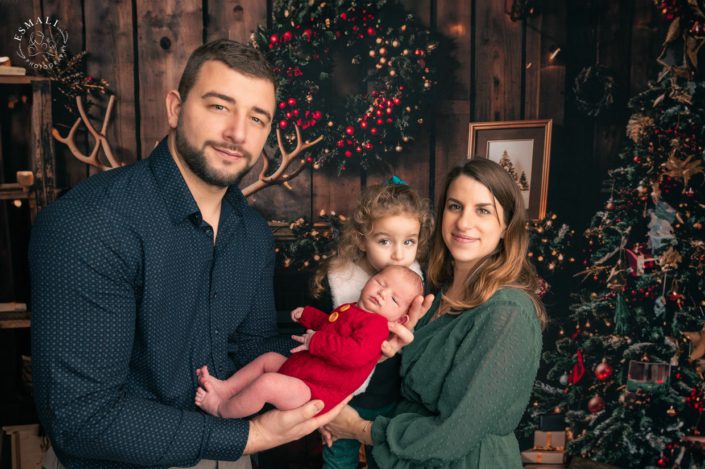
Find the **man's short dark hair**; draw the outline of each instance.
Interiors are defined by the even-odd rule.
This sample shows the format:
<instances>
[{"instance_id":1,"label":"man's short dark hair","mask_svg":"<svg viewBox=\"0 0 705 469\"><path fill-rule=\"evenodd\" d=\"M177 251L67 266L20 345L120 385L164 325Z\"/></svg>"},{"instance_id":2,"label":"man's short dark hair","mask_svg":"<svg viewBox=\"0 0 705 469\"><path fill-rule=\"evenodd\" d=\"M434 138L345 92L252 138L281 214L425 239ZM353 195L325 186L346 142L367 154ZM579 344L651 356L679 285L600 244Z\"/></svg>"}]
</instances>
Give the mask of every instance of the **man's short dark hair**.
<instances>
[{"instance_id":1,"label":"man's short dark hair","mask_svg":"<svg viewBox=\"0 0 705 469\"><path fill-rule=\"evenodd\" d=\"M200 69L205 62L213 60L220 61L230 68L247 76L264 79L273 83L276 93L277 85L277 80L269 64L263 55L256 48L226 39L219 39L205 44L197 48L191 55L188 60L178 86L178 90L182 100L186 100L188 94L195 82Z\"/></svg>"}]
</instances>

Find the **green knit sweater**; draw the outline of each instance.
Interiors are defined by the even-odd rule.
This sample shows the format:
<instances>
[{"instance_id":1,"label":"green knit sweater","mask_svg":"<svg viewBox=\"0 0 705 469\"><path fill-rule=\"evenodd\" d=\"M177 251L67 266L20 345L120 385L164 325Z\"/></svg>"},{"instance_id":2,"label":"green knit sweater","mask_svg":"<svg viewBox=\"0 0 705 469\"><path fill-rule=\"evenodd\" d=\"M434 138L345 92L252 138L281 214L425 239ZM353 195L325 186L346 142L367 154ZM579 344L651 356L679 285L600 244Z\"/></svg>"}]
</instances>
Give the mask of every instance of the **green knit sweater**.
<instances>
[{"instance_id":1,"label":"green knit sweater","mask_svg":"<svg viewBox=\"0 0 705 469\"><path fill-rule=\"evenodd\" d=\"M529 401L539 362L542 344L540 327L531 298L522 290L506 288L497 292L484 304L456 315L444 315L429 324L429 320L439 303L438 299L416 328L414 341L403 350L402 369L402 399L392 417L377 417L372 428L374 462L382 469L431 467L474 468L521 468L518 443L513 432L517 426Z\"/></svg>"}]
</instances>

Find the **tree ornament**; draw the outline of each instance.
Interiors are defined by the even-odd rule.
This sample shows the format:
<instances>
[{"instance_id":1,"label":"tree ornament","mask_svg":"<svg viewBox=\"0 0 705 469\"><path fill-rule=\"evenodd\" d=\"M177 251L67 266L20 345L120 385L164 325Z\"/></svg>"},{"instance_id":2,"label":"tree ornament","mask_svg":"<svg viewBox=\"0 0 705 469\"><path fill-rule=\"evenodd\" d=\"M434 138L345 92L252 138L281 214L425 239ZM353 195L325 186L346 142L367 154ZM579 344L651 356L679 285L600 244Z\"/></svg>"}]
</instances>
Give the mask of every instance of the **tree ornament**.
<instances>
[{"instance_id":1,"label":"tree ornament","mask_svg":"<svg viewBox=\"0 0 705 469\"><path fill-rule=\"evenodd\" d=\"M670 417L675 417L677 414L677 412L675 408L674 408L672 404L666 412L666 414Z\"/></svg>"},{"instance_id":2,"label":"tree ornament","mask_svg":"<svg viewBox=\"0 0 705 469\"><path fill-rule=\"evenodd\" d=\"M698 174L705 174L705 169L702 165L702 160L699 158L694 160L694 156L690 155L683 160L678 157L675 148L663 166L665 170L663 174L675 179L682 179L684 188L688 185L689 180L694 176Z\"/></svg>"},{"instance_id":3,"label":"tree ornament","mask_svg":"<svg viewBox=\"0 0 705 469\"><path fill-rule=\"evenodd\" d=\"M601 363L596 366L595 372L596 378L601 381L607 380L613 373L613 368L607 363L605 359Z\"/></svg>"},{"instance_id":4,"label":"tree ornament","mask_svg":"<svg viewBox=\"0 0 705 469\"><path fill-rule=\"evenodd\" d=\"M605 402L601 396L596 394L588 402L588 409L590 413L595 414L601 411L605 408Z\"/></svg>"},{"instance_id":5,"label":"tree ornament","mask_svg":"<svg viewBox=\"0 0 705 469\"><path fill-rule=\"evenodd\" d=\"M582 352L579 348L576 355L576 362L573 367L569 378L568 383L572 385L577 384L582 378L585 372L585 369L582 354Z\"/></svg>"},{"instance_id":6,"label":"tree ornament","mask_svg":"<svg viewBox=\"0 0 705 469\"><path fill-rule=\"evenodd\" d=\"M569 377L567 373L563 373L560 377L559 379L559 383L563 386L567 386L569 383Z\"/></svg>"},{"instance_id":7,"label":"tree ornament","mask_svg":"<svg viewBox=\"0 0 705 469\"><path fill-rule=\"evenodd\" d=\"M661 455L657 461L657 466L660 467L665 467L669 466L670 462L670 460L666 457L662 455Z\"/></svg>"},{"instance_id":8,"label":"tree ornament","mask_svg":"<svg viewBox=\"0 0 705 469\"><path fill-rule=\"evenodd\" d=\"M405 10L398 0L339 0L327 2L274 0L272 27L260 25L254 35L253 45L263 51L278 77L280 94L296 101L296 107L303 116L298 116L303 139L311 141L322 135L321 149L313 154L314 164L336 163L339 172L354 165L366 169L374 162L382 160L391 153L396 153L404 135L411 135L418 131L433 103L436 85L436 39L433 33ZM339 56L347 57L360 72L362 93L352 94L337 89L333 74L334 62ZM358 124L367 118L377 119L376 110L382 110L384 119L380 124L362 129ZM410 50L423 51L423 63L403 55ZM352 142L342 148L336 144L342 134ZM360 147L362 152L354 152L351 161L346 151ZM293 133L293 121L289 121L284 133ZM415 102L406 113L402 103ZM278 111L275 122L279 122L286 113ZM373 135L376 144L370 147L366 145ZM319 118L305 114L320 111ZM353 77L336 78L351 81Z\"/></svg>"},{"instance_id":9,"label":"tree ornament","mask_svg":"<svg viewBox=\"0 0 705 469\"><path fill-rule=\"evenodd\" d=\"M606 209L611 211L615 209L615 205L613 199L611 199L611 198L607 200L605 207Z\"/></svg>"}]
</instances>

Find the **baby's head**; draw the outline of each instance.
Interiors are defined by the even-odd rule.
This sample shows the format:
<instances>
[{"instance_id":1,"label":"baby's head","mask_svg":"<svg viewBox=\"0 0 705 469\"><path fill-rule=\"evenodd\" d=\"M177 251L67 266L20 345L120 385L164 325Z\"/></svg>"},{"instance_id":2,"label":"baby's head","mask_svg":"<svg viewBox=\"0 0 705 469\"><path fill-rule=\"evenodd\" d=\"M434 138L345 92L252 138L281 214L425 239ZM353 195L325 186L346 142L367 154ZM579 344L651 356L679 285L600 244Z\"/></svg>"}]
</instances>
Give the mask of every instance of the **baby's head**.
<instances>
[{"instance_id":1,"label":"baby's head","mask_svg":"<svg viewBox=\"0 0 705 469\"><path fill-rule=\"evenodd\" d=\"M407 267L391 265L386 267L370 278L362 289L357 305L364 310L382 315L389 321L398 321L404 323L408 319L407 312L413 300L418 296L423 294L423 284L420 276Z\"/></svg>"}]
</instances>

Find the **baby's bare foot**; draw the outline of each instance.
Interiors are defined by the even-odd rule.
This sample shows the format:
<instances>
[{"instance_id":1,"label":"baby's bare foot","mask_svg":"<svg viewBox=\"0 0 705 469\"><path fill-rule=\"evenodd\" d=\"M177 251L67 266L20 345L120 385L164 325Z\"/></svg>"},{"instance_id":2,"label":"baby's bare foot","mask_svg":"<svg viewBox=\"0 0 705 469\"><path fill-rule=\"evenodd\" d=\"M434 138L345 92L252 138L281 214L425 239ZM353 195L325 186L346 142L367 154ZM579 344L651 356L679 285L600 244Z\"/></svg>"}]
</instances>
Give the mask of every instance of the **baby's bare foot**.
<instances>
[{"instance_id":1,"label":"baby's bare foot","mask_svg":"<svg viewBox=\"0 0 705 469\"><path fill-rule=\"evenodd\" d=\"M206 365L197 370L198 381L200 386L196 391L195 404L208 413L215 416L220 416L219 408L222 403L230 397L228 393L226 383L210 375Z\"/></svg>"}]
</instances>

